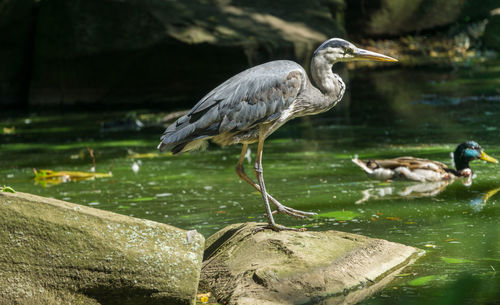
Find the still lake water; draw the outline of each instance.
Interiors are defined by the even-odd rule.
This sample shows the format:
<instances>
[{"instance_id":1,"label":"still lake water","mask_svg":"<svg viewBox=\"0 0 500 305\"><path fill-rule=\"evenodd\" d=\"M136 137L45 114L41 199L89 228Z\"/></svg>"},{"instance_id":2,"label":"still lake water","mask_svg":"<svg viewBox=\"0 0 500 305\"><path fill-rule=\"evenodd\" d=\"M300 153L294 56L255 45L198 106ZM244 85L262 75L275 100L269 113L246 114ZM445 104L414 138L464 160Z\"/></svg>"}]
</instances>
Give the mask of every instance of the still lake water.
<instances>
[{"instance_id":1,"label":"still lake water","mask_svg":"<svg viewBox=\"0 0 500 305\"><path fill-rule=\"evenodd\" d=\"M269 192L284 204L298 209L317 212L320 216L314 219L300 220L281 215L276 217L277 222L288 226L305 226L310 230L341 230L402 243L426 250L427 254L383 290L361 304L498 304L500 297L500 227L498 223L500 208L500 166L476 161L471 166L477 176L469 187L458 181L438 189L422 191L422 186L407 182L380 183L369 179L349 160L356 155L362 158L382 158L409 155L437 160L450 164L450 153L459 142L474 139L492 156L500 159L500 65L496 61L470 69L447 70L417 69L356 70L342 76L348 81L348 91L341 104L329 113L290 121L267 140L264 150L264 174ZM19 191L37 194L169 224L185 229L196 229L206 237L229 224L248 221L265 221L263 204L260 195L235 175L234 168L239 156L240 146L222 147L211 145L206 151L174 156L167 154L157 155L155 149L164 127L154 123L153 110L137 110L134 117L147 123L141 128L135 128L132 120L117 122L133 114L122 112L90 113L73 112L59 113L0 113L0 185L8 185ZM87 146L95 151L97 172L112 172L114 177L50 185L34 181L33 169L88 171L92 165ZM247 172L252 174L252 163L246 163Z\"/></svg>"}]
</instances>

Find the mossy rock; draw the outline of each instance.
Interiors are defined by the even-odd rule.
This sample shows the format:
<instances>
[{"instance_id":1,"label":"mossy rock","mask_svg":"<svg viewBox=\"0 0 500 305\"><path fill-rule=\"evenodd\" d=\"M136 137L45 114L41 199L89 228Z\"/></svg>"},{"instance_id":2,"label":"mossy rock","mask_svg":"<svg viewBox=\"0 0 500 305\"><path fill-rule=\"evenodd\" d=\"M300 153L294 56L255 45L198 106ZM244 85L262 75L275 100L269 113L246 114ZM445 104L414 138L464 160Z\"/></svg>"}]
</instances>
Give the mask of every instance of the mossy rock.
<instances>
[{"instance_id":1,"label":"mossy rock","mask_svg":"<svg viewBox=\"0 0 500 305\"><path fill-rule=\"evenodd\" d=\"M167 225L108 212L53 199L22 193L0 193L0 304L97 304L194 304L201 266L204 238L195 231L186 231Z\"/></svg>"},{"instance_id":2,"label":"mossy rock","mask_svg":"<svg viewBox=\"0 0 500 305\"><path fill-rule=\"evenodd\" d=\"M372 0L368 1L360 0L349 0L346 12L346 29L351 36L358 37L378 37L397 36L417 33L430 30L441 31L447 27L458 24L466 24L470 22L479 21L487 17L490 11L498 6L498 0L484 0L480 1L472 0L449 0L445 1L437 0Z\"/></svg>"}]
</instances>

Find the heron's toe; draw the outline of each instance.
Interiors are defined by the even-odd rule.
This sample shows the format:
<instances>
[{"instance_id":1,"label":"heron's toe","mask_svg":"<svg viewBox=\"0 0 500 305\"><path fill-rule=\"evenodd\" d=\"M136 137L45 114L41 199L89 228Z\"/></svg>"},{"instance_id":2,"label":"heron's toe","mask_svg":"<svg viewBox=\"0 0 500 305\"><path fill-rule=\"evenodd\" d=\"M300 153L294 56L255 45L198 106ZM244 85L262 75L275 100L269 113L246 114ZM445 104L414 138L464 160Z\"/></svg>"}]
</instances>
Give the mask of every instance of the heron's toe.
<instances>
[{"instance_id":1,"label":"heron's toe","mask_svg":"<svg viewBox=\"0 0 500 305\"><path fill-rule=\"evenodd\" d=\"M282 205L283 206L278 206L276 211L273 211L273 214L282 213L299 218L305 218L316 215L318 214L313 212L308 212L302 211L287 207Z\"/></svg>"}]
</instances>

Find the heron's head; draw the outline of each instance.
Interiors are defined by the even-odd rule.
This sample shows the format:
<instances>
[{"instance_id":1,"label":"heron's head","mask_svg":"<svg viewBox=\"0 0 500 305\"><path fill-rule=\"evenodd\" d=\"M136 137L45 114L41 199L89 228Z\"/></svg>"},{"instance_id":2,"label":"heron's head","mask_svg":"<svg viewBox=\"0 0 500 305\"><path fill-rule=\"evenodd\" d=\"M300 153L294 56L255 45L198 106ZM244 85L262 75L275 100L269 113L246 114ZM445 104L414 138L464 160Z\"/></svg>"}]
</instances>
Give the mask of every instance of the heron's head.
<instances>
[{"instance_id":1,"label":"heron's head","mask_svg":"<svg viewBox=\"0 0 500 305\"><path fill-rule=\"evenodd\" d=\"M321 57L325 59L329 64L333 64L337 62L346 62L353 61L370 60L381 61L394 62L398 61L397 59L381 54L356 47L355 45L345 40L338 38L333 38L326 41L319 46L314 53L313 57Z\"/></svg>"},{"instance_id":2,"label":"heron's head","mask_svg":"<svg viewBox=\"0 0 500 305\"><path fill-rule=\"evenodd\" d=\"M465 168L468 168L468 162L479 159L482 160L493 163L498 163L498 160L486 154L477 142L473 141L468 141L458 145L454 153L454 159L456 166L459 171Z\"/></svg>"}]
</instances>

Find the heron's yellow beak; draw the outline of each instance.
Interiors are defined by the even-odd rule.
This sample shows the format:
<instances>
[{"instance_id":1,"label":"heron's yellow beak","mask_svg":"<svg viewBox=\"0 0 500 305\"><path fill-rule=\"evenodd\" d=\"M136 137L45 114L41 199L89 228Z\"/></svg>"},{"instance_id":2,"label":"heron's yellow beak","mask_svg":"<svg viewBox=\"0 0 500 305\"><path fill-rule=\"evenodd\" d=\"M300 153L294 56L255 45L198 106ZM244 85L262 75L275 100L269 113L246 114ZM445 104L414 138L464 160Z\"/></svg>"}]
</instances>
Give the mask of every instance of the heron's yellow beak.
<instances>
[{"instance_id":1,"label":"heron's yellow beak","mask_svg":"<svg viewBox=\"0 0 500 305\"><path fill-rule=\"evenodd\" d=\"M498 163L499 161L496 159L488 155L483 151L482 152L480 156L480 159L488 162L494 163Z\"/></svg>"},{"instance_id":2,"label":"heron's yellow beak","mask_svg":"<svg viewBox=\"0 0 500 305\"><path fill-rule=\"evenodd\" d=\"M358 49L354 50L353 54L354 56L354 60L372 60L390 62L397 62L398 60L394 58L378 53L358 48Z\"/></svg>"}]
</instances>

